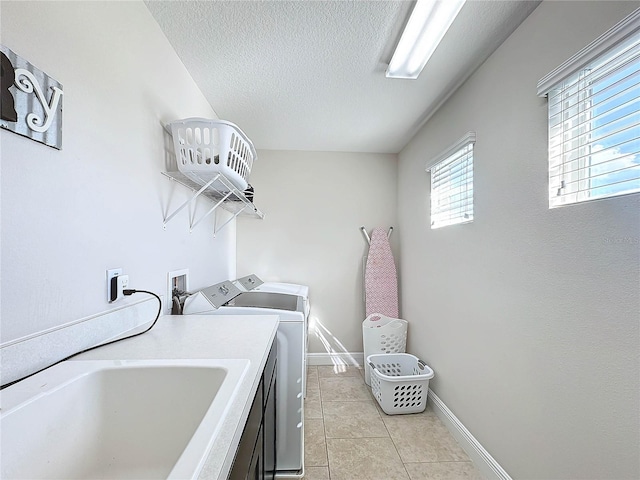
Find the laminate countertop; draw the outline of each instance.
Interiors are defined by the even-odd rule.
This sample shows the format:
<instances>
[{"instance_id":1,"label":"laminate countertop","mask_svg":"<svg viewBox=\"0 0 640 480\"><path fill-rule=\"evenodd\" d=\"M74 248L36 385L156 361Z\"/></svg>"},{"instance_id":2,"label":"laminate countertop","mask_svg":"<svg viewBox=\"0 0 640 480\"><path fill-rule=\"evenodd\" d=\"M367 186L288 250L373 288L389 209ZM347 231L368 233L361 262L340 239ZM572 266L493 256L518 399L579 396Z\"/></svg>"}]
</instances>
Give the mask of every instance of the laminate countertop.
<instances>
[{"instance_id":1,"label":"laminate countertop","mask_svg":"<svg viewBox=\"0 0 640 480\"><path fill-rule=\"evenodd\" d=\"M264 369L271 345L276 335L279 319L277 315L260 316L256 315L190 315L178 316L169 315L160 317L153 329L142 335L93 350L78 356L71 360L158 359L248 359L250 363L248 370L239 387L198 478L222 480L227 478L255 395Z\"/></svg>"}]
</instances>

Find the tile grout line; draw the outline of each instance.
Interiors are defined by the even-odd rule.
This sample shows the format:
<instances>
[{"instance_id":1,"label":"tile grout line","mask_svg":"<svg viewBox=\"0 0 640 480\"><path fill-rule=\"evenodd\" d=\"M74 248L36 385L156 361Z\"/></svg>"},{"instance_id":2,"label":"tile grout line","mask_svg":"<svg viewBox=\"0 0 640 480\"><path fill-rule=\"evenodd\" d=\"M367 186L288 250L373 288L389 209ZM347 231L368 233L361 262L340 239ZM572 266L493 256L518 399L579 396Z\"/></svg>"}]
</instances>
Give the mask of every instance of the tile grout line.
<instances>
[{"instance_id":1,"label":"tile grout line","mask_svg":"<svg viewBox=\"0 0 640 480\"><path fill-rule=\"evenodd\" d=\"M473 462L469 460L470 461L460 460L437 460L435 461L426 461L420 462L416 461L408 462L404 462L407 464L439 464L443 463L452 464L473 464Z\"/></svg>"},{"instance_id":2,"label":"tile grout line","mask_svg":"<svg viewBox=\"0 0 640 480\"><path fill-rule=\"evenodd\" d=\"M379 416L390 439L398 457L401 461L404 470L407 476L407 479L411 480L410 476L405 463L401 456L396 444L388 428L383 416L385 414L378 409L379 405L377 399L373 395L369 386L369 391L374 401L376 406L376 410ZM363 382L366 386L366 384L363 377Z\"/></svg>"},{"instance_id":3,"label":"tile grout line","mask_svg":"<svg viewBox=\"0 0 640 480\"><path fill-rule=\"evenodd\" d=\"M329 459L328 446L326 431L325 414L324 414L322 390L320 383L320 375L319 371L316 366L316 370L318 378L318 386L320 394L320 406L323 425L323 429L325 448L327 460L327 472L330 480L331 480L331 468Z\"/></svg>"}]
</instances>

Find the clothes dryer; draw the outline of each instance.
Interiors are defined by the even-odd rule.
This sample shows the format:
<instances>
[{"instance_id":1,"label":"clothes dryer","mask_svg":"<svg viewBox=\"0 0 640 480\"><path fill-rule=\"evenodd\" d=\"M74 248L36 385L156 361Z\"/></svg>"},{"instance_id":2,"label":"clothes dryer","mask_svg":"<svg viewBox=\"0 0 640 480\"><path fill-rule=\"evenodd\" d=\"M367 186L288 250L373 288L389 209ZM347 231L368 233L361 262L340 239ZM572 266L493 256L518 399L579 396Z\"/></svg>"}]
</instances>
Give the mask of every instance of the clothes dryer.
<instances>
[{"instance_id":1,"label":"clothes dryer","mask_svg":"<svg viewBox=\"0 0 640 480\"><path fill-rule=\"evenodd\" d=\"M266 282L254 289L254 291L259 291L285 294L298 296L301 297L303 304L303 309L305 316L304 352L303 394L305 399L307 396L307 382L308 360L309 328L310 303L309 296L309 287L305 285L279 282Z\"/></svg>"}]
</instances>

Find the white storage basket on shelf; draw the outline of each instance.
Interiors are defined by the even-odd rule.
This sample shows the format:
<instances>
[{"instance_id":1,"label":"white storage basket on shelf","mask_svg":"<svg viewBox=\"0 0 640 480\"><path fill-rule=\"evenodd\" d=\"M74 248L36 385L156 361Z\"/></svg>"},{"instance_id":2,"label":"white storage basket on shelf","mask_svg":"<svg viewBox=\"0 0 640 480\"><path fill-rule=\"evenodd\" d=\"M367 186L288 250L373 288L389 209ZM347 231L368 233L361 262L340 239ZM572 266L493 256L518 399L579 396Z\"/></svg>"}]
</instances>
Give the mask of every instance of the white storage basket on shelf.
<instances>
[{"instance_id":1,"label":"white storage basket on shelf","mask_svg":"<svg viewBox=\"0 0 640 480\"><path fill-rule=\"evenodd\" d=\"M247 188L249 177L253 163L257 156L254 146L242 130L231 122L198 118L190 118L172 122L167 125L172 135L177 164L179 171L193 181L200 185L204 185L210 181L218 174L224 175L238 190L243 191Z\"/></svg>"},{"instance_id":2,"label":"white storage basket on shelf","mask_svg":"<svg viewBox=\"0 0 640 480\"><path fill-rule=\"evenodd\" d=\"M369 355L381 353L404 353L406 349L407 332L408 322L405 320L389 317L378 313L373 313L366 318L362 324L363 332L363 342L364 358L366 359ZM370 370L368 362L365 362L365 383L370 386Z\"/></svg>"},{"instance_id":3,"label":"white storage basket on shelf","mask_svg":"<svg viewBox=\"0 0 640 480\"><path fill-rule=\"evenodd\" d=\"M367 357L367 362L371 367L371 385L372 393L385 413L391 415L417 413L424 411L427 399L429 380L434 377L434 371L414 355L403 353L397 354L375 354Z\"/></svg>"}]
</instances>

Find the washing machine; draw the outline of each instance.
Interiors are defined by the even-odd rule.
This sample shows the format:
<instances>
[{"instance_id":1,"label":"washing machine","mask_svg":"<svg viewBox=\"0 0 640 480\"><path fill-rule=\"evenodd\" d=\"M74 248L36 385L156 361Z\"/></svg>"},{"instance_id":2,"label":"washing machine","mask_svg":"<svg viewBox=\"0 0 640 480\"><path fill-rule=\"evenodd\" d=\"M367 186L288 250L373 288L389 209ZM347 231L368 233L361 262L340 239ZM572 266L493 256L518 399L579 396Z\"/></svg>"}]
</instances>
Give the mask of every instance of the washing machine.
<instances>
[{"instance_id":1,"label":"washing machine","mask_svg":"<svg viewBox=\"0 0 640 480\"><path fill-rule=\"evenodd\" d=\"M251 288L242 285L239 279L233 282L228 281L208 287L192 295L185 300L182 314L233 315L279 315L280 319L276 338L278 345L277 382L277 395L276 399L277 419L276 441L277 445L277 478L299 477L303 474L304 444L304 397L306 386L306 363L308 306L308 288L293 284L263 283L254 276L254 281L247 283Z\"/></svg>"},{"instance_id":2,"label":"washing machine","mask_svg":"<svg viewBox=\"0 0 640 480\"><path fill-rule=\"evenodd\" d=\"M309 297L309 287L305 285L279 282L263 282L256 274L252 274L235 280L232 283L238 287L242 292L251 291L257 291L286 294L302 297L304 305L305 314L308 318L310 310Z\"/></svg>"}]
</instances>

